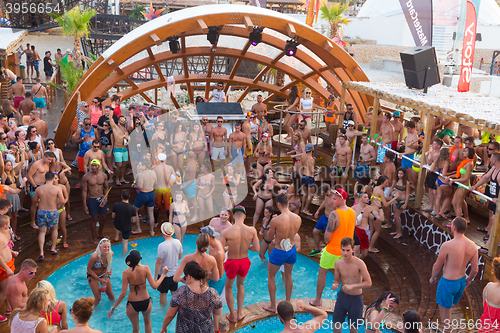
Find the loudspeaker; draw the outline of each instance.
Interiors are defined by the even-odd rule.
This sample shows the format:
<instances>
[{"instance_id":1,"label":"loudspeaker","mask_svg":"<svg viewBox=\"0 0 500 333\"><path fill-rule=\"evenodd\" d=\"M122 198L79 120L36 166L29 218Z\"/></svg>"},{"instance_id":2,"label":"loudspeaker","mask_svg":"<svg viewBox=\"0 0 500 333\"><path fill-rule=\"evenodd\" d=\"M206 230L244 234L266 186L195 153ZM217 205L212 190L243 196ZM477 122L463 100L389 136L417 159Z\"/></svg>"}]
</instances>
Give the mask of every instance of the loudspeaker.
<instances>
[{"instance_id":1,"label":"loudspeaker","mask_svg":"<svg viewBox=\"0 0 500 333\"><path fill-rule=\"evenodd\" d=\"M440 79L436 55L434 47L424 46L422 47L416 47L400 53L400 56L404 73L406 85L410 88L421 89L434 85L440 82Z\"/></svg>"}]
</instances>

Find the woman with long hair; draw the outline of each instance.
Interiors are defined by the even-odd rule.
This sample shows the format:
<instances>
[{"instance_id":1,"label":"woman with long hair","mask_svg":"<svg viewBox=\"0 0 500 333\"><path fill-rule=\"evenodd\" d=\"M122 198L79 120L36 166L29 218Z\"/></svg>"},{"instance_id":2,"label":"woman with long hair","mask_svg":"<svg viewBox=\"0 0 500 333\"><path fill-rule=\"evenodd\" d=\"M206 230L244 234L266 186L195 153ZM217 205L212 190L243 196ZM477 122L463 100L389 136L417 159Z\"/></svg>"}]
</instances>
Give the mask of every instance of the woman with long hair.
<instances>
[{"instance_id":1,"label":"woman with long hair","mask_svg":"<svg viewBox=\"0 0 500 333\"><path fill-rule=\"evenodd\" d=\"M88 116L91 120L91 123L94 128L97 129L97 126L99 119L104 113L102 106L102 103L99 97L94 97L93 102L93 104L89 107L88 112Z\"/></svg>"},{"instance_id":2,"label":"woman with long hair","mask_svg":"<svg viewBox=\"0 0 500 333\"><path fill-rule=\"evenodd\" d=\"M387 291L382 294L378 299L367 306L364 311L365 329L366 332L379 332L382 327L383 319L387 316L388 312L392 312L394 309L394 305L399 305L399 300L396 294L391 291Z\"/></svg>"},{"instance_id":3,"label":"woman with long hair","mask_svg":"<svg viewBox=\"0 0 500 333\"><path fill-rule=\"evenodd\" d=\"M392 205L393 210L394 214L394 220L396 227L396 231L390 233L394 239L399 239L402 235L402 230L401 221L400 217L404 209L408 208L408 203L410 195L410 183L408 179L407 172L407 168L399 167L396 172L396 181L393 187L398 195L398 197Z\"/></svg>"},{"instance_id":4,"label":"woman with long hair","mask_svg":"<svg viewBox=\"0 0 500 333\"><path fill-rule=\"evenodd\" d=\"M50 138L45 141L46 151L49 151L54 153L56 157L56 161L58 162L65 161L62 150L58 148L55 145L55 141L52 139Z\"/></svg>"},{"instance_id":5,"label":"woman with long hair","mask_svg":"<svg viewBox=\"0 0 500 333\"><path fill-rule=\"evenodd\" d=\"M267 240L267 234L270 227L270 221L274 212L272 206L266 206L264 210L264 217L262 221L262 227L259 233L263 236L263 240L260 245L259 256L264 263L266 259L265 255L266 251L270 254L274 248L274 237L271 241Z\"/></svg>"},{"instance_id":6,"label":"woman with long hair","mask_svg":"<svg viewBox=\"0 0 500 333\"><path fill-rule=\"evenodd\" d=\"M42 289L35 289L30 294L27 301L25 309L17 309L13 310L10 316L9 323L11 333L45 333L49 332L48 328L48 324L45 318L40 315L40 312L46 312L51 300L48 290Z\"/></svg>"},{"instance_id":7,"label":"woman with long hair","mask_svg":"<svg viewBox=\"0 0 500 333\"><path fill-rule=\"evenodd\" d=\"M272 149L270 142L269 133L263 133L260 141L257 146L254 150L254 156L257 157L257 176L262 177L264 169L271 167L271 157L273 156Z\"/></svg>"},{"instance_id":8,"label":"woman with long hair","mask_svg":"<svg viewBox=\"0 0 500 333\"><path fill-rule=\"evenodd\" d=\"M302 182L301 175L297 171L293 171L290 177L292 182L286 191L288 202L288 207L290 211L296 214L300 214L301 203L301 199L302 195L301 192L302 186Z\"/></svg>"},{"instance_id":9,"label":"woman with long hair","mask_svg":"<svg viewBox=\"0 0 500 333\"><path fill-rule=\"evenodd\" d=\"M30 142L37 142L40 146L42 151L45 151L45 146L44 146L42 137L37 133L37 128L34 126L30 125L27 129L26 141L29 143Z\"/></svg>"},{"instance_id":10,"label":"woman with long hair","mask_svg":"<svg viewBox=\"0 0 500 333\"><path fill-rule=\"evenodd\" d=\"M110 106L114 116L118 117L122 116L122 112L120 106L120 98L118 95L114 95L111 97L111 101Z\"/></svg>"},{"instance_id":11,"label":"woman with long hair","mask_svg":"<svg viewBox=\"0 0 500 333\"><path fill-rule=\"evenodd\" d=\"M182 191L178 191L175 193L174 202L170 203L169 216L169 221L174 227L176 239L183 243L183 238L186 232L187 224L187 220L186 215L190 214L188 202L184 199L184 195Z\"/></svg>"},{"instance_id":12,"label":"woman with long hair","mask_svg":"<svg viewBox=\"0 0 500 333\"><path fill-rule=\"evenodd\" d=\"M354 188L354 206L358 204L360 200L360 194L363 193L367 193L369 197L371 197L372 189L371 184L372 186L372 180L368 177L362 177L356 181Z\"/></svg>"},{"instance_id":13,"label":"woman with long hair","mask_svg":"<svg viewBox=\"0 0 500 333\"><path fill-rule=\"evenodd\" d=\"M190 147L197 156L197 161L200 166L204 163L207 148L206 147L206 141L204 133L201 128L200 123L193 123L192 130L189 134L188 139Z\"/></svg>"},{"instance_id":14,"label":"woman with long hair","mask_svg":"<svg viewBox=\"0 0 500 333\"><path fill-rule=\"evenodd\" d=\"M452 201L452 205L454 209L456 217L463 217L469 224L469 217L467 205L465 199L466 195L470 192L466 188L461 185L457 185L457 181L466 186L470 186L470 175L474 168L474 163L475 152L474 148L467 148L467 147L462 150L462 157L463 159L457 168L456 174L452 177L448 177L448 182L455 190ZM446 226L451 228L452 225L451 222Z\"/></svg>"},{"instance_id":15,"label":"woman with long hair","mask_svg":"<svg viewBox=\"0 0 500 333\"><path fill-rule=\"evenodd\" d=\"M155 132L152 136L151 140L160 140L163 142L167 141L167 132L165 128L165 124L163 121L159 120L154 123Z\"/></svg>"},{"instance_id":16,"label":"woman with long hair","mask_svg":"<svg viewBox=\"0 0 500 333\"><path fill-rule=\"evenodd\" d=\"M183 271L184 275L183 282L185 284L179 287L172 297L170 306L165 316L160 333L166 333L168 326L177 314L177 318L175 332L180 333L205 332L214 332L214 327L213 318L222 315L222 302L220 297L217 292L206 284L207 273L196 261L191 261L186 264Z\"/></svg>"},{"instance_id":17,"label":"woman with long hair","mask_svg":"<svg viewBox=\"0 0 500 333\"><path fill-rule=\"evenodd\" d=\"M288 135L284 139L290 142L292 138L292 126L297 119L299 113L297 113L300 101L300 98L297 86L292 86L289 93L287 101L289 106L283 111L286 113L285 119L283 125ZM295 113L290 113L287 111L292 111Z\"/></svg>"},{"instance_id":18,"label":"woman with long hair","mask_svg":"<svg viewBox=\"0 0 500 333\"><path fill-rule=\"evenodd\" d=\"M272 147L273 128L272 125L269 121L269 119L268 115L264 115L266 116L263 116L258 129L258 137L263 137L261 136L265 133L267 133L269 138L270 144Z\"/></svg>"},{"instance_id":19,"label":"woman with long hair","mask_svg":"<svg viewBox=\"0 0 500 333\"><path fill-rule=\"evenodd\" d=\"M174 133L171 134L170 141L170 145L172 150L172 154L175 163L173 165L175 170L176 166L181 176L183 172L184 157L187 145L186 134L183 130L183 126L182 123L180 123L174 126Z\"/></svg>"},{"instance_id":20,"label":"woman with long hair","mask_svg":"<svg viewBox=\"0 0 500 333\"><path fill-rule=\"evenodd\" d=\"M26 184L27 179L25 177L21 185L17 176L20 170L24 164L24 154L21 154L21 161L14 167L12 160L7 160L4 162L0 157L1 183L2 185L11 187L12 189L17 190L17 193L6 192L6 199L10 202L11 206L6 214L10 217L10 223L15 240L21 240L16 234L17 226L17 221L18 211L22 208L21 205L19 194Z\"/></svg>"},{"instance_id":21,"label":"woman with long hair","mask_svg":"<svg viewBox=\"0 0 500 333\"><path fill-rule=\"evenodd\" d=\"M439 177L436 180L437 193L436 196L436 211L431 213L431 215L435 215L438 220L446 219L445 211L450 207L452 196L452 189L450 185L446 181L444 176L448 176L452 173L449 172L451 164L450 156L450 152L449 148L442 148L438 157L431 166L431 172L441 173L443 176L437 176Z\"/></svg>"},{"instance_id":22,"label":"woman with long hair","mask_svg":"<svg viewBox=\"0 0 500 333\"><path fill-rule=\"evenodd\" d=\"M108 278L112 275L111 262L112 264L113 251L111 251L111 246L109 238L102 238L98 244L95 252L90 257L87 267L87 279L90 287L95 299L95 305L98 305L101 299L101 293L105 292L110 300L114 302L115 298L113 293L110 278Z\"/></svg>"},{"instance_id":23,"label":"woman with long hair","mask_svg":"<svg viewBox=\"0 0 500 333\"><path fill-rule=\"evenodd\" d=\"M22 117L20 117L20 113L14 108L8 99L4 99L2 103L2 113L4 114L9 118L15 117L18 122L22 122Z\"/></svg>"},{"instance_id":24,"label":"woman with long hair","mask_svg":"<svg viewBox=\"0 0 500 333\"><path fill-rule=\"evenodd\" d=\"M478 332L491 333L498 330L498 326L500 323L500 257L493 258L492 267L492 272L495 277L496 282L489 282L483 290L483 313L480 319L481 322L480 327L483 329Z\"/></svg>"},{"instance_id":25,"label":"woman with long hair","mask_svg":"<svg viewBox=\"0 0 500 333\"><path fill-rule=\"evenodd\" d=\"M390 207L394 201L398 198L397 192L392 199L388 201L384 193L384 189L391 186L390 185L388 177L384 175L380 175L373 190L370 200L379 200L382 207ZM382 221L379 219L374 219L370 226L370 230L371 238L370 243L369 252L376 253L380 252L374 246L380 234L382 227ZM386 217L386 219L390 219L390 217Z\"/></svg>"},{"instance_id":26,"label":"woman with long hair","mask_svg":"<svg viewBox=\"0 0 500 333\"><path fill-rule=\"evenodd\" d=\"M256 203L255 210L253 218L253 227L255 228L256 224L259 219L264 207L273 207L273 190L275 186L279 187L283 187L288 185L283 185L278 183L274 177L274 171L269 168L264 170L262 177L252 186L254 193L253 199Z\"/></svg>"},{"instance_id":27,"label":"woman with long hair","mask_svg":"<svg viewBox=\"0 0 500 333\"><path fill-rule=\"evenodd\" d=\"M311 119L312 115L311 113L313 110L313 105L314 99L313 99L311 90L309 88L305 88L304 91L305 97L301 98L300 101L299 107L301 119L299 119L299 121L303 119L306 121L306 127L309 131L311 128Z\"/></svg>"},{"instance_id":28,"label":"woman with long hair","mask_svg":"<svg viewBox=\"0 0 500 333\"><path fill-rule=\"evenodd\" d=\"M200 165L200 172L197 179L196 183L197 191L197 199L199 210L199 215L202 222L202 228L204 225L204 220L213 216L214 214L214 207L213 198L212 194L215 189L215 176L208 170L211 170L210 164L208 162Z\"/></svg>"},{"instance_id":29,"label":"woman with long hair","mask_svg":"<svg viewBox=\"0 0 500 333\"><path fill-rule=\"evenodd\" d=\"M127 288L130 287L130 291L127 302L126 313L133 326L133 332L139 332L139 313L142 312L145 326L145 333L152 333L151 315L152 303L146 287L146 280L153 289L157 289L160 285L168 272L168 267L164 265L160 277L155 281L148 266L140 264L141 256L138 250L132 249L129 253L125 260L126 264L130 267L123 271L122 278L122 289L118 299L108 313L108 318L110 318L118 306L127 294Z\"/></svg>"},{"instance_id":30,"label":"woman with long hair","mask_svg":"<svg viewBox=\"0 0 500 333\"><path fill-rule=\"evenodd\" d=\"M228 207L230 211L236 205L237 201L237 186L240 182L241 175L237 173L236 177L233 165L229 164L227 167L227 172L223 179L223 183L227 186L226 187L223 193L224 203L225 207Z\"/></svg>"},{"instance_id":31,"label":"woman with long hair","mask_svg":"<svg viewBox=\"0 0 500 333\"><path fill-rule=\"evenodd\" d=\"M28 146L30 149L28 153L29 158L29 162L30 166L35 162L39 160L43 157L43 153L42 148L41 148L39 143L35 141L32 141L28 143Z\"/></svg>"},{"instance_id":32,"label":"woman with long hair","mask_svg":"<svg viewBox=\"0 0 500 333\"><path fill-rule=\"evenodd\" d=\"M75 301L69 311L72 318L75 323L75 328L70 329L61 331L61 333L103 333L99 330L96 330L89 327L88 323L92 315L94 307L94 299L90 297L85 297L87 298L82 298Z\"/></svg>"},{"instance_id":33,"label":"woman with long hair","mask_svg":"<svg viewBox=\"0 0 500 333\"><path fill-rule=\"evenodd\" d=\"M37 282L36 289L47 290L49 294L50 298L50 302L46 311L41 311L40 314L43 318L45 318L48 324L48 328L50 331L53 327L57 327L58 331L65 329L68 330L67 315L67 307L64 301L57 300L55 291L53 285L49 282L45 280Z\"/></svg>"},{"instance_id":34,"label":"woman with long hair","mask_svg":"<svg viewBox=\"0 0 500 333\"><path fill-rule=\"evenodd\" d=\"M402 318L403 316L403 322L402 333L420 333L423 331L421 330L422 324L420 315L416 312L411 310L408 310L403 313Z\"/></svg>"},{"instance_id":35,"label":"woman with long hair","mask_svg":"<svg viewBox=\"0 0 500 333\"><path fill-rule=\"evenodd\" d=\"M299 132L295 132L293 133L295 145L291 151L287 152L287 155L291 155L294 164L293 165L293 170L296 171L300 173L302 164L301 163L301 157L302 155L305 151L305 143L303 139L302 134Z\"/></svg>"}]
</instances>

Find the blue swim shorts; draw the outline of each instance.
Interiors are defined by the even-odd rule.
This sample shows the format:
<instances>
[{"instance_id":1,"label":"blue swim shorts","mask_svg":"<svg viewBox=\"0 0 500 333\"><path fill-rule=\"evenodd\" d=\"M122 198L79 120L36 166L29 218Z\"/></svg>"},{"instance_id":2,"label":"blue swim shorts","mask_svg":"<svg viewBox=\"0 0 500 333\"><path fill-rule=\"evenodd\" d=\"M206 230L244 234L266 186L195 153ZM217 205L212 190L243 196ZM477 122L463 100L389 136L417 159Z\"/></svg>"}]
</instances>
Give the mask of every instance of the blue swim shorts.
<instances>
[{"instance_id":1,"label":"blue swim shorts","mask_svg":"<svg viewBox=\"0 0 500 333\"><path fill-rule=\"evenodd\" d=\"M354 178L358 179L366 177L370 178L370 165L366 164L361 164L359 161L354 172Z\"/></svg>"},{"instance_id":2,"label":"blue swim shorts","mask_svg":"<svg viewBox=\"0 0 500 333\"><path fill-rule=\"evenodd\" d=\"M414 153L412 154L408 154L403 156L401 164L401 167L408 169L408 168L412 167L413 163L413 162L408 159L409 158L413 160L414 158Z\"/></svg>"},{"instance_id":3,"label":"blue swim shorts","mask_svg":"<svg viewBox=\"0 0 500 333\"><path fill-rule=\"evenodd\" d=\"M325 215L327 214L323 214L318 221L315 226L315 229L319 229L320 230L324 233L325 233L327 227L328 221L328 217Z\"/></svg>"},{"instance_id":4,"label":"blue swim shorts","mask_svg":"<svg viewBox=\"0 0 500 333\"><path fill-rule=\"evenodd\" d=\"M226 279L225 272L222 278L221 278L217 281L209 280L208 282L208 286L215 289L219 295L222 295L222 293L224 289Z\"/></svg>"},{"instance_id":5,"label":"blue swim shorts","mask_svg":"<svg viewBox=\"0 0 500 333\"><path fill-rule=\"evenodd\" d=\"M464 291L466 284L466 278L464 275L462 278L455 280L449 280L443 277L439 281L436 294L436 302L444 308L451 309L454 304L457 304Z\"/></svg>"},{"instance_id":6,"label":"blue swim shorts","mask_svg":"<svg viewBox=\"0 0 500 333\"><path fill-rule=\"evenodd\" d=\"M139 192L134 202L134 206L137 208L141 208L144 204L148 207L154 207L155 201L155 190L148 192Z\"/></svg>"},{"instance_id":7,"label":"blue swim shorts","mask_svg":"<svg viewBox=\"0 0 500 333\"><path fill-rule=\"evenodd\" d=\"M35 60L33 61L34 67L34 68L37 72L39 69L39 60Z\"/></svg>"},{"instance_id":8,"label":"blue swim shorts","mask_svg":"<svg viewBox=\"0 0 500 333\"><path fill-rule=\"evenodd\" d=\"M243 157L243 148L239 149L237 149L231 148L231 153L232 161L230 162L235 163L242 163L244 162Z\"/></svg>"},{"instance_id":9,"label":"blue swim shorts","mask_svg":"<svg viewBox=\"0 0 500 333\"><path fill-rule=\"evenodd\" d=\"M44 98L40 98L36 97L38 98L33 98L33 102L35 103L37 109L38 108L46 108L45 98L44 100Z\"/></svg>"},{"instance_id":10,"label":"blue swim shorts","mask_svg":"<svg viewBox=\"0 0 500 333\"><path fill-rule=\"evenodd\" d=\"M389 149L391 146L391 144L381 144L378 149L377 154L377 158L376 162L381 163L383 163L383 159L387 150L386 148L388 147Z\"/></svg>"},{"instance_id":11,"label":"blue swim shorts","mask_svg":"<svg viewBox=\"0 0 500 333\"><path fill-rule=\"evenodd\" d=\"M193 181L192 183L184 187L183 190L186 195L189 199L196 197L197 190L196 185L196 181ZM187 183L185 182L183 182L183 185Z\"/></svg>"},{"instance_id":12,"label":"blue swim shorts","mask_svg":"<svg viewBox=\"0 0 500 333\"><path fill-rule=\"evenodd\" d=\"M293 265L296 261L297 251L295 246L293 246L293 247L290 251L286 251L278 249L275 247L269 256L269 262L274 265L279 266L283 265L284 263Z\"/></svg>"},{"instance_id":13,"label":"blue swim shorts","mask_svg":"<svg viewBox=\"0 0 500 333\"><path fill-rule=\"evenodd\" d=\"M119 163L122 162L127 162L128 160L128 152L126 147L122 148L118 148L116 147L114 148L113 149L113 154L115 157L115 162Z\"/></svg>"},{"instance_id":14,"label":"blue swim shorts","mask_svg":"<svg viewBox=\"0 0 500 333\"><path fill-rule=\"evenodd\" d=\"M98 216L96 215L100 214L102 215L107 213L107 203L102 207L100 206L101 200L101 198L88 198L87 201L87 206L89 211L89 215L93 217L94 216Z\"/></svg>"},{"instance_id":15,"label":"blue swim shorts","mask_svg":"<svg viewBox=\"0 0 500 333\"><path fill-rule=\"evenodd\" d=\"M306 187L312 187L316 185L314 178L309 176L303 175L302 178L302 185Z\"/></svg>"},{"instance_id":16,"label":"blue swim shorts","mask_svg":"<svg viewBox=\"0 0 500 333\"><path fill-rule=\"evenodd\" d=\"M59 218L59 214L58 210L50 211L44 210L40 210L40 208L37 212L37 225L40 227L52 227L56 225L57 225Z\"/></svg>"}]
</instances>

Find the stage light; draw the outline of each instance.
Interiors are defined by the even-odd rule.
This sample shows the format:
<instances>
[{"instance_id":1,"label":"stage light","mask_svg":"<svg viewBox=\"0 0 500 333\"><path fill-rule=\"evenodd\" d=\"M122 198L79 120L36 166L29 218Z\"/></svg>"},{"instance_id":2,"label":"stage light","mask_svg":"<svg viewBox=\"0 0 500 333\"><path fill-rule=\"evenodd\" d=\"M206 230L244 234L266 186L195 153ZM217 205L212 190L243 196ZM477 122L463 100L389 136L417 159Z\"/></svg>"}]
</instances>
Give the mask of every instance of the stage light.
<instances>
[{"instance_id":1,"label":"stage light","mask_svg":"<svg viewBox=\"0 0 500 333\"><path fill-rule=\"evenodd\" d=\"M178 54L181 48L178 39L177 35L169 38L169 45L170 51L174 54Z\"/></svg>"},{"instance_id":2,"label":"stage light","mask_svg":"<svg viewBox=\"0 0 500 333\"><path fill-rule=\"evenodd\" d=\"M209 31L207 35L207 40L213 45L217 44L219 37L219 27L215 26L211 26L210 28L209 26Z\"/></svg>"},{"instance_id":3,"label":"stage light","mask_svg":"<svg viewBox=\"0 0 500 333\"><path fill-rule=\"evenodd\" d=\"M293 40L288 40L284 49L284 52L286 56L295 56L297 52L297 42Z\"/></svg>"},{"instance_id":4,"label":"stage light","mask_svg":"<svg viewBox=\"0 0 500 333\"><path fill-rule=\"evenodd\" d=\"M255 46L262 42L262 29L260 28L254 27L252 32L250 33L249 38L251 45Z\"/></svg>"}]
</instances>

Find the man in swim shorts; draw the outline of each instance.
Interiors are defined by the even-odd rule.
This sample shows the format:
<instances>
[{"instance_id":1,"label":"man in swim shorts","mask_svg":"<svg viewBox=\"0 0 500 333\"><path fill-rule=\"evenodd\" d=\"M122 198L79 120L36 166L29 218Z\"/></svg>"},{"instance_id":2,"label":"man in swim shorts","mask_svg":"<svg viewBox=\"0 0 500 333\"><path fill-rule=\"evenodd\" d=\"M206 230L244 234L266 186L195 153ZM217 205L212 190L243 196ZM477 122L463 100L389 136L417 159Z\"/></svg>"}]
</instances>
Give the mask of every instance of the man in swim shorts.
<instances>
[{"instance_id":1,"label":"man in swim shorts","mask_svg":"<svg viewBox=\"0 0 500 333\"><path fill-rule=\"evenodd\" d=\"M229 135L229 142L231 149L231 163L235 163L235 170L238 174L242 174L242 165L244 161L243 159L247 146L247 138L246 134L241 131L241 124L236 122L235 127L235 131Z\"/></svg>"},{"instance_id":2,"label":"man in swim shorts","mask_svg":"<svg viewBox=\"0 0 500 333\"><path fill-rule=\"evenodd\" d=\"M98 244L97 237L104 238L103 232L106 221L107 205L107 197L103 197L108 191L107 175L100 171L100 162L97 160L92 160L90 164L90 171L83 176L81 182L83 205L85 213L90 215L90 225L92 241L96 244ZM99 234L96 235L97 216L99 215Z\"/></svg>"},{"instance_id":3,"label":"man in swim shorts","mask_svg":"<svg viewBox=\"0 0 500 333\"><path fill-rule=\"evenodd\" d=\"M214 228L214 231L220 234L215 236L215 240L216 239L220 241L220 235L224 230L228 228L232 225L230 221L229 220L229 215L228 208L226 207L222 207L220 211L220 213L219 217L215 217L210 220L209 225Z\"/></svg>"},{"instance_id":4,"label":"man in swim shorts","mask_svg":"<svg viewBox=\"0 0 500 333\"><path fill-rule=\"evenodd\" d=\"M354 240L348 236L342 239L340 244L342 256L336 263L335 268L335 277L332 285L332 289L337 290L341 282L342 284L341 290L338 291L336 304L334 309L332 321L334 325L333 333L341 333L340 325L350 329L350 332L357 332L357 328L363 318L363 300L362 289L372 287L372 282L365 263L354 255ZM348 318L347 325L343 324L347 315Z\"/></svg>"},{"instance_id":5,"label":"man in swim shorts","mask_svg":"<svg viewBox=\"0 0 500 333\"><path fill-rule=\"evenodd\" d=\"M358 179L366 177L370 178L370 171L371 165L376 159L377 155L372 145L368 143L369 137L366 133L362 133L361 138L360 153L356 168L354 172L354 178Z\"/></svg>"},{"instance_id":6,"label":"man in swim shorts","mask_svg":"<svg viewBox=\"0 0 500 333\"><path fill-rule=\"evenodd\" d=\"M154 186L155 188L155 198L154 215L155 221L158 221L159 213L163 207L167 217L169 216L169 211L171 199L172 197L170 188L174 183L176 179L176 175L173 167L165 163L166 159L166 154L160 153L158 157L159 164L153 167L152 169L156 174L157 181Z\"/></svg>"},{"instance_id":7,"label":"man in swim shorts","mask_svg":"<svg viewBox=\"0 0 500 333\"><path fill-rule=\"evenodd\" d=\"M137 173L138 173L136 181L135 188L139 190L139 192L134 202L134 206L135 206L137 210L137 215L139 210L142 206L146 205L149 217L150 229L150 234L152 238L154 235L155 222L154 215L154 209L155 199L154 186L157 181L156 173L145 165L144 166L145 161L143 161L138 163L137 168ZM134 234L138 234L142 232L139 219L136 219L137 230L131 232Z\"/></svg>"},{"instance_id":8,"label":"man in swim shorts","mask_svg":"<svg viewBox=\"0 0 500 333\"><path fill-rule=\"evenodd\" d=\"M418 136L416 132L415 125L414 121L409 121L405 126L407 129L407 135L404 142L405 149L404 152L404 156L402 157L401 166L402 167L407 169L412 167L413 164L414 154L417 149L419 145Z\"/></svg>"},{"instance_id":9,"label":"man in swim shorts","mask_svg":"<svg viewBox=\"0 0 500 333\"><path fill-rule=\"evenodd\" d=\"M17 252L11 250L10 246L10 242L11 238L9 229L10 223L10 218L6 215L0 215L0 307L4 302L6 297L5 294L8 279L14 275L15 268L14 263L14 254L17 254ZM4 322L7 321L7 318L1 315L0 316L0 322Z\"/></svg>"},{"instance_id":10,"label":"man in swim shorts","mask_svg":"<svg viewBox=\"0 0 500 333\"><path fill-rule=\"evenodd\" d=\"M318 219L320 211L324 209L324 213L319 219L314 228L313 233L314 243L314 247L308 256L314 256L321 253L320 246L320 234L326 232L326 228L328 223L328 217L334 209L332 198L331 196L333 192L330 190L330 186L327 184L323 184L320 191L324 194L324 199L322 203L318 208L314 215L315 219Z\"/></svg>"},{"instance_id":11,"label":"man in swim shorts","mask_svg":"<svg viewBox=\"0 0 500 333\"><path fill-rule=\"evenodd\" d=\"M355 212L345 204L348 196L344 190L339 188L340 189L332 190L331 198L335 209L329 216L325 234L324 235L325 241L327 245L323 250L320 261L320 265L318 275L316 298L308 303L314 306L321 306L321 298L326 282L326 276L329 269L334 269L336 261L342 257L342 254L340 244L342 239L346 237L352 238L354 235L355 223Z\"/></svg>"},{"instance_id":12,"label":"man in swim shorts","mask_svg":"<svg viewBox=\"0 0 500 333\"><path fill-rule=\"evenodd\" d=\"M253 161L253 155L252 132L252 114L254 118L255 116L252 112L248 112L246 116L247 119L242 124L241 130L246 136L246 144L247 142L245 153L245 162L244 162L246 174L250 177L253 177L253 173L252 170L251 165Z\"/></svg>"},{"instance_id":13,"label":"man in swim shorts","mask_svg":"<svg viewBox=\"0 0 500 333\"><path fill-rule=\"evenodd\" d=\"M56 160L56 155L52 152L48 151L44 153L43 158L33 163L30 168L27 175L27 179L29 183L29 193L32 199L32 205L30 211L31 225L34 229L38 229L38 227L35 223L36 209L36 205L34 200L35 190L46 182L46 178L45 177L46 173L50 171L50 167Z\"/></svg>"},{"instance_id":14,"label":"man in swim shorts","mask_svg":"<svg viewBox=\"0 0 500 333\"><path fill-rule=\"evenodd\" d=\"M35 78L36 84L32 87L31 92L33 98L33 102L34 102L36 107L39 111L39 115L40 119L43 119L44 114L44 110L46 107L46 100L48 97L46 89L40 82L40 78Z\"/></svg>"},{"instance_id":15,"label":"man in swim shorts","mask_svg":"<svg viewBox=\"0 0 500 333\"><path fill-rule=\"evenodd\" d=\"M19 107L19 103L24 100L26 92L25 86L23 85L21 77L17 77L16 83L11 86L10 93L10 99L14 101L14 108L17 110Z\"/></svg>"},{"instance_id":16,"label":"man in swim shorts","mask_svg":"<svg viewBox=\"0 0 500 333\"><path fill-rule=\"evenodd\" d=\"M128 145L129 135L128 131L125 127L126 123L126 119L123 115L118 118L118 124L116 124L112 117L109 117L110 125L113 131L114 144L113 153L115 161L116 166L115 175L115 181L117 186L121 186L121 183L129 184L129 182L124 179L125 174L126 162L128 162L128 152L127 147Z\"/></svg>"},{"instance_id":17,"label":"man in swim shorts","mask_svg":"<svg viewBox=\"0 0 500 333\"><path fill-rule=\"evenodd\" d=\"M436 136L443 140L446 145L450 145L451 141L451 137L452 139L454 135L454 129L456 125L456 123L455 122L448 119L442 119L442 125L444 128L440 130L440 131L436 133Z\"/></svg>"},{"instance_id":18,"label":"man in swim shorts","mask_svg":"<svg viewBox=\"0 0 500 333\"><path fill-rule=\"evenodd\" d=\"M272 312L276 312L276 287L275 276L281 265L284 265L284 272L286 300L290 301L293 288L292 273L293 266L296 262L297 250L295 243L295 236L299 230L302 222L301 218L296 214L289 211L288 206L288 200L285 194L281 193L276 198L276 202L277 206L280 211L280 215L270 220L270 228L264 241L270 241L275 237L275 246L269 256L268 271L268 286L270 297L270 305L263 305L263 309Z\"/></svg>"},{"instance_id":19,"label":"man in swim shorts","mask_svg":"<svg viewBox=\"0 0 500 333\"><path fill-rule=\"evenodd\" d=\"M54 184L54 174L48 171L45 175L45 184L37 187L33 199L33 204L38 207L37 218L37 224L39 228L39 235L38 240L40 252L39 258L40 260L44 259L44 252L43 248L45 241L45 236L48 228L51 228L51 239L52 243L50 252L55 255L59 252L56 249L58 233L57 226L59 218L59 214L58 210L63 208L66 202L61 188Z\"/></svg>"},{"instance_id":20,"label":"man in swim shorts","mask_svg":"<svg viewBox=\"0 0 500 333\"><path fill-rule=\"evenodd\" d=\"M457 217L452 222L452 228L453 239L443 243L440 248L438 257L432 269L432 275L429 281L431 285L434 284L442 267L443 273L442 277L439 281L436 294L436 301L439 306L441 322L446 323L451 323L452 306L458 302L465 288L475 277L478 271L478 253L476 245L464 235L467 227L467 221L461 217ZM469 263L471 264L471 271L466 279L466 270Z\"/></svg>"},{"instance_id":21,"label":"man in swim shorts","mask_svg":"<svg viewBox=\"0 0 500 333\"><path fill-rule=\"evenodd\" d=\"M314 147L311 143L305 145L304 153L301 158L302 178L303 191L302 202L303 206L301 212L307 215L311 216L313 215L308 209L317 188L316 183L314 179L314 175L315 159L312 154Z\"/></svg>"},{"instance_id":22,"label":"man in swim shorts","mask_svg":"<svg viewBox=\"0 0 500 333\"><path fill-rule=\"evenodd\" d=\"M222 125L223 123L223 117L218 115L217 120L217 126L212 129L210 135L210 151L211 159L214 161L220 160L220 167L222 174L224 171L224 164L227 153L227 149L226 144L228 142L227 131Z\"/></svg>"},{"instance_id":23,"label":"man in swim shorts","mask_svg":"<svg viewBox=\"0 0 500 333\"><path fill-rule=\"evenodd\" d=\"M395 141L396 135L393 126L390 121L392 116L390 113L385 113L382 118L382 122L380 128L380 133L379 140L381 141L377 152L377 161L380 165L380 173L382 173L385 166L383 159L384 155L385 157L386 148L390 148L393 141Z\"/></svg>"},{"instance_id":24,"label":"man in swim shorts","mask_svg":"<svg viewBox=\"0 0 500 333\"><path fill-rule=\"evenodd\" d=\"M227 302L229 313L226 317L230 322L235 323L239 320L243 319L244 315L242 314L244 299L244 281L250 268L251 263L248 257L248 250L255 252L260 251L260 246L256 228L247 226L243 223L246 217L246 211L244 207L239 205L234 207L232 211L235 221L233 225L223 231L221 235L221 243L223 247L228 246L227 259L223 265L226 276L225 289L225 295ZM237 313L235 312L233 292L233 286L235 278L238 278L237 289L238 287L237 298Z\"/></svg>"}]
</instances>

